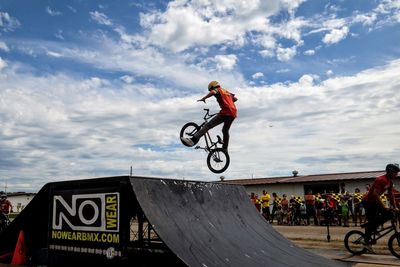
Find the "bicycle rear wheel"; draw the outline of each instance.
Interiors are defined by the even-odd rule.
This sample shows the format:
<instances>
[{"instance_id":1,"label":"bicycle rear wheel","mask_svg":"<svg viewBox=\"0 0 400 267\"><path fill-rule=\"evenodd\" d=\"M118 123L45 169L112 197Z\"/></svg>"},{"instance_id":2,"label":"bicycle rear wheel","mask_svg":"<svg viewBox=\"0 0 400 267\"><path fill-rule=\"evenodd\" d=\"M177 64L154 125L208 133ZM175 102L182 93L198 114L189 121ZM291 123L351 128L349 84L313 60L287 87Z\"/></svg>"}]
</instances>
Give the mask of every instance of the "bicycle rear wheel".
<instances>
[{"instance_id":1,"label":"bicycle rear wheel","mask_svg":"<svg viewBox=\"0 0 400 267\"><path fill-rule=\"evenodd\" d=\"M400 258L400 233L395 233L389 238L388 242L388 246L391 253L398 258Z\"/></svg>"},{"instance_id":2,"label":"bicycle rear wheel","mask_svg":"<svg viewBox=\"0 0 400 267\"><path fill-rule=\"evenodd\" d=\"M230 163L230 158L228 153L225 149L219 148L215 148L217 149L214 149L208 154L207 161L208 168L213 172L216 173L221 173L225 171L228 167Z\"/></svg>"},{"instance_id":3,"label":"bicycle rear wheel","mask_svg":"<svg viewBox=\"0 0 400 267\"><path fill-rule=\"evenodd\" d=\"M365 237L364 233L358 230L352 230L345 235L344 242L345 248L351 253L355 255L360 255L366 252L368 250L364 247Z\"/></svg>"},{"instance_id":4,"label":"bicycle rear wheel","mask_svg":"<svg viewBox=\"0 0 400 267\"><path fill-rule=\"evenodd\" d=\"M197 124L193 122L188 122L190 123L186 123L182 128L180 132L180 138L186 138L190 138L194 136L194 135L200 128ZM186 146L187 146L186 144L182 142L182 139L181 140L182 144L183 144Z\"/></svg>"}]
</instances>

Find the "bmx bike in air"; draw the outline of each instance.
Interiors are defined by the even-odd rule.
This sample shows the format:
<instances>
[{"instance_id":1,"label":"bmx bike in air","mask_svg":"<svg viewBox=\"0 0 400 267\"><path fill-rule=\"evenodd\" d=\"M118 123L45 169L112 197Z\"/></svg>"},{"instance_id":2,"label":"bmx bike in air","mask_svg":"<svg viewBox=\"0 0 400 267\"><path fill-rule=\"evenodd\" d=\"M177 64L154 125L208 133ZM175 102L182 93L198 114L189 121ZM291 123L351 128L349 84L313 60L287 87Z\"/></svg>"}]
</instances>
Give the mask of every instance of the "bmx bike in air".
<instances>
[{"instance_id":1,"label":"bmx bike in air","mask_svg":"<svg viewBox=\"0 0 400 267\"><path fill-rule=\"evenodd\" d=\"M205 147L197 146L196 145L195 149L202 149L208 153L207 160L207 165L210 170L215 173L221 173L225 171L228 167L230 163L230 159L229 155L227 151L221 147L223 143L221 137L217 134L217 141L213 141L208 131L203 135L205 142ZM209 109L204 109L206 112L203 118L204 122L200 125L199 125L194 122L189 122L185 124L182 128L180 132L180 138L190 138L194 136L208 121L218 113L212 114L209 113ZM182 142L185 146L187 145Z\"/></svg>"},{"instance_id":2,"label":"bmx bike in air","mask_svg":"<svg viewBox=\"0 0 400 267\"><path fill-rule=\"evenodd\" d=\"M394 233L388 238L388 247L391 254L400 259L400 242L399 219L399 214L400 213L396 212L394 218L390 222L390 226L383 226L379 229L372 233L371 238L372 239L368 242L372 245L376 245L377 241L390 233ZM345 235L344 242L345 248L351 253L355 255L360 255L365 253L369 250L364 246L365 242L365 232L358 230L351 230ZM362 226L364 230L368 223L368 222L360 226Z\"/></svg>"}]
</instances>

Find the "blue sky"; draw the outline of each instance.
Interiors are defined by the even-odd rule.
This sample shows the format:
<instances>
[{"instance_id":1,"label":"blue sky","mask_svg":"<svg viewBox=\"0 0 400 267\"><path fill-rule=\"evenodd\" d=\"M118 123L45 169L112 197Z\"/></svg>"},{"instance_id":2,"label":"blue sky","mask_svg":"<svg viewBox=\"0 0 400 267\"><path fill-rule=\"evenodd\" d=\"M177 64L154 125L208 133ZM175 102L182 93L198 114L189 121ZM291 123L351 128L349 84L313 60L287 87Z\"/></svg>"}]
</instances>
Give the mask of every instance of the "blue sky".
<instances>
[{"instance_id":1,"label":"blue sky","mask_svg":"<svg viewBox=\"0 0 400 267\"><path fill-rule=\"evenodd\" d=\"M212 98L205 104L195 101L205 94L208 81L216 80L238 96L239 116L231 128L231 165L224 175L228 179L290 175L294 168L303 174L380 170L388 162L398 162L400 126L396 126L399 108L400 62L400 0L352 1L291 0L251 1L220 0L216 1L40 1L2 0L0 8L0 184L7 184L9 190L35 191L48 181L128 174L131 165L135 175L213 181L220 178L207 170L205 153L181 146L178 136L181 126L188 121L200 122L203 107L219 110Z\"/></svg>"}]
</instances>

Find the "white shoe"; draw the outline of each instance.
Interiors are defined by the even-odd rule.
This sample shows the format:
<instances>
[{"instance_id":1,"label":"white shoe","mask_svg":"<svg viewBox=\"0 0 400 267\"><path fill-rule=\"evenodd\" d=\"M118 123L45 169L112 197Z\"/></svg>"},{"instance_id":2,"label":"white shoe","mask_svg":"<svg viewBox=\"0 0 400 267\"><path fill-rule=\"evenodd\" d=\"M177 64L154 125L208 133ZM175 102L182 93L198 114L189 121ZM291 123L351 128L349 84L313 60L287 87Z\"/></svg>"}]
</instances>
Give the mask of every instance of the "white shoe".
<instances>
[{"instance_id":1,"label":"white shoe","mask_svg":"<svg viewBox=\"0 0 400 267\"><path fill-rule=\"evenodd\" d=\"M189 138L187 138L181 137L181 140L186 146L190 146L188 147L194 146L195 143Z\"/></svg>"}]
</instances>

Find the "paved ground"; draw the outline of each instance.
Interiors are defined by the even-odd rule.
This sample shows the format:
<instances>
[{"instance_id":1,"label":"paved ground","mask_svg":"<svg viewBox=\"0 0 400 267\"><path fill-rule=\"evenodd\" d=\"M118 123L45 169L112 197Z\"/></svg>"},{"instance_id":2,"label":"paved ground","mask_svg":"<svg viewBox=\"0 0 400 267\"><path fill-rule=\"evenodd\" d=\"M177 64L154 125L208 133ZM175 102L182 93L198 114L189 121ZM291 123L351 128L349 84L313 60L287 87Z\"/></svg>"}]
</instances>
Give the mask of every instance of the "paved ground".
<instances>
[{"instance_id":1,"label":"paved ground","mask_svg":"<svg viewBox=\"0 0 400 267\"><path fill-rule=\"evenodd\" d=\"M361 230L359 227L342 227L338 226L330 227L330 243L327 239L327 228L319 226L285 226L273 225L274 228L287 238L291 240L296 244L302 247L328 258L350 262L354 262L356 267L370 266L400 266L400 259L397 258L391 255L387 247L387 243L388 237L385 237L378 241L378 244L374 246L374 249L377 254L366 254L359 256L355 256L347 252L344 246L343 240L346 233L353 229Z\"/></svg>"}]
</instances>

